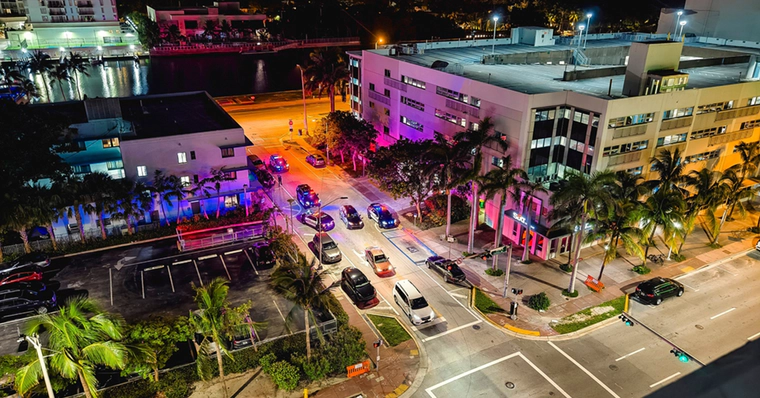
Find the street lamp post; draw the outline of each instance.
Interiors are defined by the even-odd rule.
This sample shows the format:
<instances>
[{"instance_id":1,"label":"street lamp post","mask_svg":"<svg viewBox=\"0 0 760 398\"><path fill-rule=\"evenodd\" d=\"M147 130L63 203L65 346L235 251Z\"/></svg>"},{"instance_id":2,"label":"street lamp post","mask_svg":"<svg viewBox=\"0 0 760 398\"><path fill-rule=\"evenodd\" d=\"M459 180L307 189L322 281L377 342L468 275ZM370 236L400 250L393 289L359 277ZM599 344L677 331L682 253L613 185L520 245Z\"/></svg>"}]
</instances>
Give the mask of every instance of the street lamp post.
<instances>
[{"instance_id":1,"label":"street lamp post","mask_svg":"<svg viewBox=\"0 0 760 398\"><path fill-rule=\"evenodd\" d=\"M671 256L675 237L677 230L681 228L681 224L677 222L674 222L673 225L676 228L673 232L671 240L671 244L669 246L669 250L668 254L667 259L669 262L671 260Z\"/></svg>"},{"instance_id":2,"label":"street lamp post","mask_svg":"<svg viewBox=\"0 0 760 398\"><path fill-rule=\"evenodd\" d=\"M679 26L680 24L680 31L678 35L678 41L681 41L682 39L684 26L686 25L687 21L680 21Z\"/></svg>"},{"instance_id":3,"label":"street lamp post","mask_svg":"<svg viewBox=\"0 0 760 398\"><path fill-rule=\"evenodd\" d=\"M319 244L318 252L319 262L318 269L322 269L322 210L321 212L323 206L320 200L318 208L318 212L319 218L318 222ZM324 205L325 207L334 202L338 200L344 200L349 198L345 196L341 196L330 201Z\"/></svg>"},{"instance_id":4,"label":"street lamp post","mask_svg":"<svg viewBox=\"0 0 760 398\"><path fill-rule=\"evenodd\" d=\"M583 32L585 28L585 25L579 25L578 28L580 32L578 45L578 49L580 49L583 41Z\"/></svg>"},{"instance_id":5,"label":"street lamp post","mask_svg":"<svg viewBox=\"0 0 760 398\"><path fill-rule=\"evenodd\" d=\"M42 346L37 335L29 336L23 335L19 340L19 342L25 339L27 341L34 347L37 353L38 358L43 376L46 388L49 398L55 398L47 369L46 363L44 357L42 353Z\"/></svg>"},{"instance_id":6,"label":"street lamp post","mask_svg":"<svg viewBox=\"0 0 760 398\"><path fill-rule=\"evenodd\" d=\"M590 32L590 18L592 17L592 13L587 13L586 16L587 16L586 33L585 39L583 45L584 50L586 47L588 36L588 35Z\"/></svg>"},{"instance_id":7,"label":"street lamp post","mask_svg":"<svg viewBox=\"0 0 760 398\"><path fill-rule=\"evenodd\" d=\"M381 38L379 38L377 42L375 44L375 49L378 49L378 43L381 44L383 43L383 39Z\"/></svg>"},{"instance_id":8,"label":"street lamp post","mask_svg":"<svg viewBox=\"0 0 760 398\"><path fill-rule=\"evenodd\" d=\"M683 10L679 10L677 13L677 20L675 26L674 32L674 36L677 36L678 28L680 24L680 20L682 15L683 15ZM674 38L675 40L675 37Z\"/></svg>"},{"instance_id":9,"label":"street lamp post","mask_svg":"<svg viewBox=\"0 0 760 398\"><path fill-rule=\"evenodd\" d=\"M510 243L508 246L508 260L505 274L504 287L503 294L503 298L507 298L508 290L509 279L511 268L511 262L512 246Z\"/></svg>"},{"instance_id":10,"label":"street lamp post","mask_svg":"<svg viewBox=\"0 0 760 398\"><path fill-rule=\"evenodd\" d=\"M244 205L245 209L246 219L249 217L248 200L247 191L248 185L246 184L243 185L244 197Z\"/></svg>"},{"instance_id":11,"label":"street lamp post","mask_svg":"<svg viewBox=\"0 0 760 398\"><path fill-rule=\"evenodd\" d=\"M327 117L324 118L325 122L325 129L326 149L326 161L328 166L329 164L329 159L330 161L329 154L329 145L327 142L328 125L328 121Z\"/></svg>"},{"instance_id":12,"label":"street lamp post","mask_svg":"<svg viewBox=\"0 0 760 398\"><path fill-rule=\"evenodd\" d=\"M293 203L296 201L292 198L288 198L287 201L289 205L290 209L290 220L289 231L292 235L293 231Z\"/></svg>"},{"instance_id":13,"label":"street lamp post","mask_svg":"<svg viewBox=\"0 0 760 398\"><path fill-rule=\"evenodd\" d=\"M304 131L308 136L307 108L306 105L305 90L304 71L303 67L299 64L296 66L299 68L300 72L302 89L303 109L303 114Z\"/></svg>"},{"instance_id":14,"label":"street lamp post","mask_svg":"<svg viewBox=\"0 0 760 398\"><path fill-rule=\"evenodd\" d=\"M494 16L493 18L494 24L494 30L492 48L492 54L495 54L495 46L496 34L497 22L499 18L498 16Z\"/></svg>"}]
</instances>

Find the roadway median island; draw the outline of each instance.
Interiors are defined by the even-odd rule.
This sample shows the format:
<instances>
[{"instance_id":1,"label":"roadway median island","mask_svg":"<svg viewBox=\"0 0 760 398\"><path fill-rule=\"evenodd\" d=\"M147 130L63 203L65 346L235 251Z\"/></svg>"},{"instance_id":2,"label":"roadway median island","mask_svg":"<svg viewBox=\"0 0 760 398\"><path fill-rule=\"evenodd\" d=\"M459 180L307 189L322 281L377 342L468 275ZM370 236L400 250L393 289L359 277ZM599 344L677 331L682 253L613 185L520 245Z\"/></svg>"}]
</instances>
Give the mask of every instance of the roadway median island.
<instances>
[{"instance_id":1,"label":"roadway median island","mask_svg":"<svg viewBox=\"0 0 760 398\"><path fill-rule=\"evenodd\" d=\"M608 301L596 306L591 307L565 317L556 322L551 322L551 326L557 333L564 334L574 332L616 316L620 314L624 311L626 296L624 295L615 299Z\"/></svg>"},{"instance_id":2,"label":"roadway median island","mask_svg":"<svg viewBox=\"0 0 760 398\"><path fill-rule=\"evenodd\" d=\"M483 314L500 313L505 313L506 311L479 289L475 287L475 295L474 304L477 309Z\"/></svg>"},{"instance_id":3,"label":"roadway median island","mask_svg":"<svg viewBox=\"0 0 760 398\"><path fill-rule=\"evenodd\" d=\"M370 314L366 314L383 337L385 341L390 347L394 347L402 343L411 339L411 337L400 323L395 318Z\"/></svg>"}]
</instances>

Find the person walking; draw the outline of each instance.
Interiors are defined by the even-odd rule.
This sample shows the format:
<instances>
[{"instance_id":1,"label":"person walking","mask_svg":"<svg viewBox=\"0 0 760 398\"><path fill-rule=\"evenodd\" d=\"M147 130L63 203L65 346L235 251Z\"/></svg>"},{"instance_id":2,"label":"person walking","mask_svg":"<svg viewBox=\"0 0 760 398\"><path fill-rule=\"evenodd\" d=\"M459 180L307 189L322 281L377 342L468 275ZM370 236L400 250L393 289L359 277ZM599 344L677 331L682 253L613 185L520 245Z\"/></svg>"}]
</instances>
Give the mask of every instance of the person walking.
<instances>
[{"instance_id":1,"label":"person walking","mask_svg":"<svg viewBox=\"0 0 760 398\"><path fill-rule=\"evenodd\" d=\"M282 177L283 176L279 175L276 177L278 178L278 182L279 186L282 186Z\"/></svg>"}]
</instances>

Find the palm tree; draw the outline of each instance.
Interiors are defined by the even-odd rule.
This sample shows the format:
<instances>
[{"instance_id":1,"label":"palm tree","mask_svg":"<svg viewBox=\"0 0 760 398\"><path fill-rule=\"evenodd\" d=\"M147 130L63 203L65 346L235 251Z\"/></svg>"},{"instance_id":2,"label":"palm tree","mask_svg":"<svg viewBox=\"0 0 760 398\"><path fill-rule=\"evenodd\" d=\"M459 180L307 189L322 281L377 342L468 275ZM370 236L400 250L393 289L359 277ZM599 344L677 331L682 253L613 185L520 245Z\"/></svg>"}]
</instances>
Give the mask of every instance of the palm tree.
<instances>
[{"instance_id":1,"label":"palm tree","mask_svg":"<svg viewBox=\"0 0 760 398\"><path fill-rule=\"evenodd\" d=\"M215 343L215 352L219 373L224 389L224 395L227 396L227 389L223 365L223 355L235 360L226 348L226 340L237 332L248 331L248 326L243 319L250 309L250 302L235 308L231 307L227 297L229 288L226 280L219 278L215 278L205 287L193 287L195 294L194 300L200 310L190 313L189 319L192 326L203 336L203 340L195 345L198 352L197 363L199 375L204 379L208 377L206 362L211 350L210 344Z\"/></svg>"},{"instance_id":2,"label":"palm tree","mask_svg":"<svg viewBox=\"0 0 760 398\"><path fill-rule=\"evenodd\" d=\"M69 74L69 70L65 64L57 64L54 68L48 71L48 77L52 80L58 82L61 92L62 96L62 100L67 100L66 96L63 89L62 85L64 81L70 82L72 79L71 75Z\"/></svg>"},{"instance_id":3,"label":"palm tree","mask_svg":"<svg viewBox=\"0 0 760 398\"><path fill-rule=\"evenodd\" d=\"M216 36L216 29L217 25L216 21L215 21L211 19L207 19L204 24L204 35L213 37Z\"/></svg>"},{"instance_id":4,"label":"palm tree","mask_svg":"<svg viewBox=\"0 0 760 398\"><path fill-rule=\"evenodd\" d=\"M500 195L499 208L496 218L494 249L501 246L503 225L504 211L507 201L507 197L511 196L516 199L513 190L522 185L528 178L527 173L521 169L512 167L511 156L507 156L504 160L504 166L490 171L479 179L483 193L487 200L493 199L496 195ZM496 268L497 264L497 257L493 257L493 267Z\"/></svg>"},{"instance_id":5,"label":"palm tree","mask_svg":"<svg viewBox=\"0 0 760 398\"><path fill-rule=\"evenodd\" d=\"M584 243L589 244L599 240L606 244L599 275L597 280L601 281L606 264L617 257L618 242L622 240L623 246L628 254L635 255L643 260L644 256L644 252L639 242L644 239L644 235L641 229L635 226L637 220L633 212L635 205L630 202L616 204L614 207L610 208L608 213L602 217L596 219L593 224L593 230L584 238Z\"/></svg>"},{"instance_id":6,"label":"palm tree","mask_svg":"<svg viewBox=\"0 0 760 398\"><path fill-rule=\"evenodd\" d=\"M127 179L122 179L116 186L114 193L114 200L110 210L112 218L125 221L127 225L127 230L130 235L134 234L134 229L133 225L137 223L137 218L142 217L151 209L151 195L148 187L141 183L132 181Z\"/></svg>"},{"instance_id":7,"label":"palm tree","mask_svg":"<svg viewBox=\"0 0 760 398\"><path fill-rule=\"evenodd\" d=\"M643 265L646 265L649 248L654 245L654 236L658 227L662 226L665 239L671 240L671 236L683 233L685 207L685 203L681 195L680 191L673 190L661 189L648 197L640 207L633 212L634 216L640 220L645 237L646 250ZM673 246L672 241L669 246Z\"/></svg>"},{"instance_id":8,"label":"palm tree","mask_svg":"<svg viewBox=\"0 0 760 398\"><path fill-rule=\"evenodd\" d=\"M450 236L451 214L451 202L452 190L465 180L467 179L467 170L469 170L471 163L471 156L464 144L458 143L451 145L443 134L437 133L428 151L429 166L426 172L429 175L437 176L438 180L438 186L445 189L447 195L446 236Z\"/></svg>"},{"instance_id":9,"label":"palm tree","mask_svg":"<svg viewBox=\"0 0 760 398\"><path fill-rule=\"evenodd\" d=\"M515 187L514 194L515 201L522 210L522 213L526 219L526 224L528 227L525 232L526 235L523 253L521 261L524 263L528 262L531 243L531 236L530 227L532 224L532 218L533 212L531 208L533 203L533 198L538 194L544 194L548 192L540 183L536 183L528 180L524 180Z\"/></svg>"},{"instance_id":10,"label":"palm tree","mask_svg":"<svg viewBox=\"0 0 760 398\"><path fill-rule=\"evenodd\" d=\"M715 214L717 207L725 201L728 187L724 182L723 172L713 171L708 168L704 168L698 171L692 171L686 176L685 181L686 185L692 188L693 193L686 200L686 211L684 215L684 225L683 230L684 234L679 247L679 253L685 241L685 237L693 231L696 225L696 220L702 210L704 210L708 225L713 226L717 225Z\"/></svg>"},{"instance_id":11,"label":"palm tree","mask_svg":"<svg viewBox=\"0 0 760 398\"><path fill-rule=\"evenodd\" d=\"M107 237L105 227L105 219L104 215L106 210L113 207L116 203L114 199L114 192L116 184L114 180L107 174L102 172L94 172L86 175L83 179L83 184L85 187L85 191L90 193L90 199L85 206L85 211L97 214L100 225L101 236L104 241Z\"/></svg>"},{"instance_id":12,"label":"palm tree","mask_svg":"<svg viewBox=\"0 0 760 398\"><path fill-rule=\"evenodd\" d=\"M173 24L168 27L167 31L167 35L170 42L173 43L178 42L181 36L181 32L177 25Z\"/></svg>"},{"instance_id":13,"label":"palm tree","mask_svg":"<svg viewBox=\"0 0 760 398\"><path fill-rule=\"evenodd\" d=\"M304 86L306 90L317 93L319 98L326 92L330 100L331 112L335 112L335 90L338 86L342 87L346 83L350 77L345 57L341 50L337 48L329 48L325 49L318 49L310 54L310 64L303 70L304 82Z\"/></svg>"},{"instance_id":14,"label":"palm tree","mask_svg":"<svg viewBox=\"0 0 760 398\"><path fill-rule=\"evenodd\" d=\"M94 398L98 396L98 382L95 376L96 369L102 366L113 369L123 369L127 363L128 351L121 341L123 334L123 324L121 320L102 311L92 299L78 297L69 300L55 315L45 314L29 320L24 333L28 335L38 335L44 332L49 333L48 348L51 353L49 363L50 369L67 379L79 381L87 398ZM18 370L16 374L16 390L22 395L38 384L41 376L41 364L36 360Z\"/></svg>"},{"instance_id":15,"label":"palm tree","mask_svg":"<svg viewBox=\"0 0 760 398\"><path fill-rule=\"evenodd\" d=\"M190 192L193 195L199 196L203 195L207 199L211 198L213 191L209 185L212 182L207 178L203 178L194 183L194 185ZM205 200L199 200L200 207L202 211L203 215L205 219L209 219L204 204Z\"/></svg>"},{"instance_id":16,"label":"palm tree","mask_svg":"<svg viewBox=\"0 0 760 398\"><path fill-rule=\"evenodd\" d=\"M49 60L50 56L40 50L33 51L26 60L22 62L23 68L21 69L27 69L31 71L31 73L42 75L43 84L45 88L47 102L53 102L51 98L48 86L47 77L48 72L51 70L52 66Z\"/></svg>"},{"instance_id":17,"label":"palm tree","mask_svg":"<svg viewBox=\"0 0 760 398\"><path fill-rule=\"evenodd\" d=\"M66 204L60 194L49 187L40 185L34 185L32 189L30 201L32 205L36 208L38 214L39 222L45 226L51 241L54 251L57 251L57 240L53 228L53 224L62 218L65 212L63 210Z\"/></svg>"},{"instance_id":18,"label":"palm tree","mask_svg":"<svg viewBox=\"0 0 760 398\"><path fill-rule=\"evenodd\" d=\"M18 67L2 66L0 64L0 86L5 86L17 89L18 90L29 99L34 98L38 98L39 94L35 83L19 71Z\"/></svg>"},{"instance_id":19,"label":"palm tree","mask_svg":"<svg viewBox=\"0 0 760 398\"><path fill-rule=\"evenodd\" d=\"M220 211L222 204L223 197L221 195L222 183L228 181L233 180L227 176L221 169L212 168L210 171L210 175L207 179L207 184L211 185L216 193L217 197L217 201L216 218L218 219L220 215Z\"/></svg>"},{"instance_id":20,"label":"palm tree","mask_svg":"<svg viewBox=\"0 0 760 398\"><path fill-rule=\"evenodd\" d=\"M39 213L33 201L29 200L32 193L28 192L19 192L5 219L5 226L9 229L18 233L23 243L26 254L31 252L31 248L28 237L28 230L36 225L39 218Z\"/></svg>"},{"instance_id":21,"label":"palm tree","mask_svg":"<svg viewBox=\"0 0 760 398\"><path fill-rule=\"evenodd\" d=\"M67 216L70 218L73 214L77 225L81 241L86 242L82 217L82 207L89 203L90 195L86 190L88 187L84 185L81 177L77 176L69 176L60 181L57 181L54 185L54 190L60 194L63 202L71 204L67 211Z\"/></svg>"},{"instance_id":22,"label":"palm tree","mask_svg":"<svg viewBox=\"0 0 760 398\"><path fill-rule=\"evenodd\" d=\"M741 187L746 179L750 176L756 174L758 169L758 163L760 163L760 142L747 143L742 142L734 148L739 151L742 161L739 163L728 168L732 172L737 176L739 180L737 186ZM732 217L737 202L734 201L728 214L728 218Z\"/></svg>"},{"instance_id":23,"label":"palm tree","mask_svg":"<svg viewBox=\"0 0 760 398\"><path fill-rule=\"evenodd\" d=\"M585 236L589 220L597 218L597 211L609 209L611 200L607 186L613 182L616 174L606 170L589 175L578 172L572 172L566 176L565 183L551 196L550 203L555 208L577 206L577 218L568 223L573 231L577 230L577 241L572 243L574 249L571 279L567 292L573 295L577 275L578 261L580 257L581 242L585 241Z\"/></svg>"},{"instance_id":24,"label":"palm tree","mask_svg":"<svg viewBox=\"0 0 760 398\"><path fill-rule=\"evenodd\" d=\"M174 199L176 200L177 208L177 224L181 223L180 222L181 210L182 210L181 206L182 202L187 195L189 191L185 189L185 185L180 178L174 175L169 175L166 180L166 186L167 190L164 194L164 199L171 205L171 200Z\"/></svg>"},{"instance_id":25,"label":"palm tree","mask_svg":"<svg viewBox=\"0 0 760 398\"><path fill-rule=\"evenodd\" d=\"M671 190L676 191L684 197L688 195L688 191L680 186L684 183L685 173L685 164L682 158L682 153L678 147L675 150L663 149L658 152L656 156L650 159L651 166L650 170L656 172L660 178L644 182L648 188L653 191L660 190Z\"/></svg>"},{"instance_id":26,"label":"palm tree","mask_svg":"<svg viewBox=\"0 0 760 398\"><path fill-rule=\"evenodd\" d=\"M712 233L711 245L716 245L720 233L724 224L727 219L737 206L742 214L746 214L746 209L744 203L744 199L750 199L756 194L756 189L750 186L743 185L743 177L736 171L729 169L723 175L723 181L725 192L725 203L724 211L719 223L714 222L710 225Z\"/></svg>"},{"instance_id":27,"label":"palm tree","mask_svg":"<svg viewBox=\"0 0 760 398\"><path fill-rule=\"evenodd\" d=\"M471 173L471 187L472 193L470 222L468 242L468 252L472 252L474 243L475 231L477 226L478 204L478 186L477 181L483 174L483 159L482 148L487 145L500 152L507 152L509 145L504 136L496 134L493 122L489 116L480 121L478 130L469 129L454 136L455 141L462 143L473 150L473 157Z\"/></svg>"},{"instance_id":28,"label":"palm tree","mask_svg":"<svg viewBox=\"0 0 760 398\"><path fill-rule=\"evenodd\" d=\"M168 183L168 177L160 170L156 170L154 174L153 180L150 189L157 197L157 199L160 203L160 207L165 221L167 226L169 225L169 221L168 216L165 209L164 201L164 197L166 192L169 188Z\"/></svg>"},{"instance_id":29,"label":"palm tree","mask_svg":"<svg viewBox=\"0 0 760 398\"><path fill-rule=\"evenodd\" d=\"M307 360L311 358L310 319L317 323L313 313L314 308L324 308L330 295L329 288L324 287L321 280L326 271L318 272L315 258L309 262L303 254L299 253L297 262L287 262L273 272L272 271L270 285L275 292L296 305L287 317L292 318L293 312L297 307L302 309L304 314Z\"/></svg>"},{"instance_id":30,"label":"palm tree","mask_svg":"<svg viewBox=\"0 0 760 398\"><path fill-rule=\"evenodd\" d=\"M84 75L88 77L90 76L87 71L89 63L80 53L75 52L71 52L65 62L65 65L68 71L73 78L77 91L78 97L81 101L82 97L82 94L80 89L78 76L80 74Z\"/></svg>"}]
</instances>

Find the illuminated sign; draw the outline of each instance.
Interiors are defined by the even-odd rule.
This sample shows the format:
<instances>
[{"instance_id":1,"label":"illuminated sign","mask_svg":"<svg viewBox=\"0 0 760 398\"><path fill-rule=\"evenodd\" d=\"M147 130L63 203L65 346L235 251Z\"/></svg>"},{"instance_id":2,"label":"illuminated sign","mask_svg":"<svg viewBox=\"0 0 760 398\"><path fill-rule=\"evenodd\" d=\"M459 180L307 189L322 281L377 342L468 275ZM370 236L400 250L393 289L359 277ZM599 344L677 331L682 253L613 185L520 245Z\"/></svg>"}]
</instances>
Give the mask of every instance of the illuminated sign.
<instances>
[{"instance_id":1,"label":"illuminated sign","mask_svg":"<svg viewBox=\"0 0 760 398\"><path fill-rule=\"evenodd\" d=\"M520 223L524 225L527 225L527 221L525 217L519 214L515 211L512 211L512 218ZM535 230L535 226L531 224L530 228L531 230Z\"/></svg>"}]
</instances>

